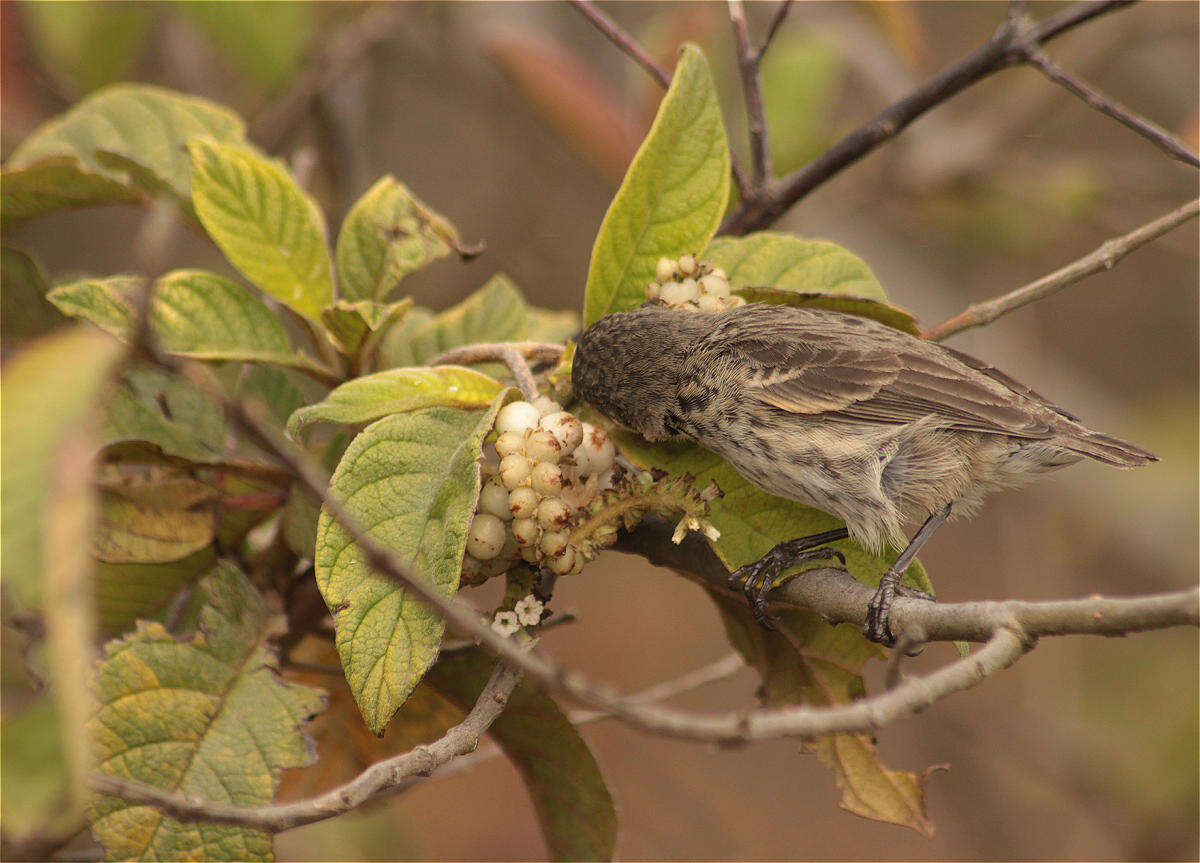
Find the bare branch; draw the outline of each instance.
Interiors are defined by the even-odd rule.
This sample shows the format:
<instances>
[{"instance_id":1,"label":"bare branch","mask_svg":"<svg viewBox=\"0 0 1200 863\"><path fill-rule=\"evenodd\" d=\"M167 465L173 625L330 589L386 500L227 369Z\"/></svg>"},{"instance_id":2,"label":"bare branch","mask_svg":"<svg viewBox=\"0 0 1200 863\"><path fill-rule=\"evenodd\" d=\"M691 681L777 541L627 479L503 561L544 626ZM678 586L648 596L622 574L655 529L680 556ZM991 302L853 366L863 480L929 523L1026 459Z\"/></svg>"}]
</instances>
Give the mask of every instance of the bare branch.
<instances>
[{"instance_id":1,"label":"bare branch","mask_svg":"<svg viewBox=\"0 0 1200 863\"><path fill-rule=\"evenodd\" d=\"M676 678L659 683L628 696L627 702L632 704L660 702L729 677L745 666L745 662L739 654L731 653L720 659ZM582 725L613 716L609 711L598 710L594 711L578 711L571 714L569 718L574 725Z\"/></svg>"},{"instance_id":2,"label":"bare branch","mask_svg":"<svg viewBox=\"0 0 1200 863\"><path fill-rule=\"evenodd\" d=\"M644 69L665 89L670 85L671 75L651 57L647 51L630 35L599 9L589 0L570 0L571 4L577 8L593 25Z\"/></svg>"},{"instance_id":3,"label":"bare branch","mask_svg":"<svg viewBox=\"0 0 1200 863\"><path fill-rule=\"evenodd\" d=\"M721 233L742 234L765 227L776 220L800 199L895 136L921 115L977 82L1004 68L1024 61L1027 48L1050 40L1072 28L1105 13L1128 5L1133 0L1094 0L1077 3L1029 27L1023 27L1018 19L1007 19L991 39L973 53L947 68L832 146L829 150L767 189L762 195L746 200L727 217L721 227Z\"/></svg>"},{"instance_id":4,"label":"bare branch","mask_svg":"<svg viewBox=\"0 0 1200 863\"><path fill-rule=\"evenodd\" d=\"M474 751L480 738L500 714L521 677L520 672L502 661L498 665L468 716L439 739L373 765L348 782L320 795L296 802L255 807L239 807L199 800L144 784L104 774L93 774L90 781L94 792L114 795L131 802L154 806L175 819L186 822L200 821L232 824L274 832L320 821L354 809L371 799L399 787L410 777L428 774L455 757Z\"/></svg>"},{"instance_id":5,"label":"bare branch","mask_svg":"<svg viewBox=\"0 0 1200 863\"><path fill-rule=\"evenodd\" d=\"M1125 255L1197 216L1200 211L1200 199L1190 202L1169 213L1122 236L1108 240L1091 253L1056 271L1029 284L996 298L972 305L954 317L922 333L923 338L939 341L968 329L985 325L1007 313L1048 296L1094 273L1114 267Z\"/></svg>"},{"instance_id":6,"label":"bare branch","mask_svg":"<svg viewBox=\"0 0 1200 863\"><path fill-rule=\"evenodd\" d=\"M1100 93L1081 80L1076 78L1057 65L1038 46L1032 46L1025 51L1028 62L1038 68L1048 78L1083 100L1091 107L1131 129L1157 146L1173 158L1191 166L1200 167L1200 159L1181 142L1160 126L1136 114Z\"/></svg>"},{"instance_id":7,"label":"bare branch","mask_svg":"<svg viewBox=\"0 0 1200 863\"><path fill-rule=\"evenodd\" d=\"M536 342L515 342L511 343L478 343L450 350L431 360L430 365L451 363L464 364L492 361L499 361L505 363L526 400L531 401L539 396L535 380L526 358L537 356L552 359L560 358L564 349L562 345Z\"/></svg>"},{"instance_id":8,"label":"bare branch","mask_svg":"<svg viewBox=\"0 0 1200 863\"><path fill-rule=\"evenodd\" d=\"M761 65L762 59L787 16L793 0L782 0L777 7L763 40L755 54L754 61L756 66Z\"/></svg>"},{"instance_id":9,"label":"bare branch","mask_svg":"<svg viewBox=\"0 0 1200 863\"><path fill-rule=\"evenodd\" d=\"M736 44L739 68L745 102L752 160L751 196L757 195L770 171L770 154L757 60L751 48L747 24L742 0L728 0L728 7Z\"/></svg>"}]
</instances>

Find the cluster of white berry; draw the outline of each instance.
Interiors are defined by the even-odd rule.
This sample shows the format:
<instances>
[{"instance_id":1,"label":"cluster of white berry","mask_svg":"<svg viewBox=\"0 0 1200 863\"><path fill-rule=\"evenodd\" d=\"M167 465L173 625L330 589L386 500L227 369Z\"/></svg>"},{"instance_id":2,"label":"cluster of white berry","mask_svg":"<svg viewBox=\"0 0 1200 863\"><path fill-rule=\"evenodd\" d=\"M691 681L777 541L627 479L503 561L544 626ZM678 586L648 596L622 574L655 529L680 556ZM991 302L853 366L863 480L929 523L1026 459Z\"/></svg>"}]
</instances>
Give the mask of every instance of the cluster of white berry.
<instances>
[{"instance_id":1,"label":"cluster of white berry","mask_svg":"<svg viewBox=\"0 0 1200 863\"><path fill-rule=\"evenodd\" d=\"M670 307L710 313L719 312L745 304L745 299L731 294L731 286L724 271L706 262L697 261L693 255L683 255L677 261L664 257L659 259L656 266L655 279L646 285L646 300L657 301Z\"/></svg>"},{"instance_id":2,"label":"cluster of white berry","mask_svg":"<svg viewBox=\"0 0 1200 863\"><path fill-rule=\"evenodd\" d=\"M533 402L521 401L508 404L497 414L495 450L500 462L482 488L476 513L468 534L462 576L470 584L504 572L519 558L536 565L544 565L560 576L574 571L584 562L569 541L571 526L582 509L610 484L616 449L606 432L578 419L544 395Z\"/></svg>"}]
</instances>

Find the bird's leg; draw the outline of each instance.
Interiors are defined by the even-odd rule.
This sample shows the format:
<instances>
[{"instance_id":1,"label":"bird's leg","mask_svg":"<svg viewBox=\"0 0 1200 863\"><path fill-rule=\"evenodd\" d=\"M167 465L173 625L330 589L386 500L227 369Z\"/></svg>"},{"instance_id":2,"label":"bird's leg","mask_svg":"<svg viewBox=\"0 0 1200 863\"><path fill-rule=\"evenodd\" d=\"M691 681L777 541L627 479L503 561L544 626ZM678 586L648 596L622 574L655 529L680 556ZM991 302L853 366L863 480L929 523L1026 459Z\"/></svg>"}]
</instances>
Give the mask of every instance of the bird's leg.
<instances>
[{"instance_id":1,"label":"bird's leg","mask_svg":"<svg viewBox=\"0 0 1200 863\"><path fill-rule=\"evenodd\" d=\"M930 515L895 561L882 576L877 590L869 604L862 632L869 640L891 647L895 642L889 627L888 619L893 601L898 592L899 580L913 561L923 545L950 513L951 504L946 504L943 508Z\"/></svg>"},{"instance_id":2,"label":"bird's leg","mask_svg":"<svg viewBox=\"0 0 1200 863\"><path fill-rule=\"evenodd\" d=\"M775 579L782 571L795 564L817 560L829 561L835 559L844 564L843 554L833 549L820 547L848 537L848 532L844 527L783 542L778 544L757 561L737 569L729 576L728 583L730 589L735 589L740 582L757 622L767 630L776 629L766 606L766 597L775 586Z\"/></svg>"}]
</instances>

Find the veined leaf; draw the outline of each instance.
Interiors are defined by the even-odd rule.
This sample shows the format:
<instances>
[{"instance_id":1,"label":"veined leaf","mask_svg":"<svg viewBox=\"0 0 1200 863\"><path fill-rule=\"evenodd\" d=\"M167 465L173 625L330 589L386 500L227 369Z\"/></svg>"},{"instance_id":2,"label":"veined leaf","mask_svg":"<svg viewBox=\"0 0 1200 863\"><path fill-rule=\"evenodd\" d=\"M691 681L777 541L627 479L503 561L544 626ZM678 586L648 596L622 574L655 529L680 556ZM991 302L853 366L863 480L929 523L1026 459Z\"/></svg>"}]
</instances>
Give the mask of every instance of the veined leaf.
<instances>
[{"instance_id":1,"label":"veined leaf","mask_svg":"<svg viewBox=\"0 0 1200 863\"><path fill-rule=\"evenodd\" d=\"M100 89L57 118L43 125L18 146L6 163L0 184L3 194L3 216L5 221L27 218L67 206L137 200L145 195L166 191L183 205L186 215L192 216L189 158L183 145L197 135L220 141L244 141L244 125L238 115L210 101L145 84L119 84Z\"/></svg>"},{"instance_id":2,"label":"veined leaf","mask_svg":"<svg viewBox=\"0 0 1200 863\"><path fill-rule=\"evenodd\" d=\"M518 769L533 800L544 837L554 860L612 860L615 850L617 820L611 796L592 753L573 724L553 700L535 685L524 680L514 691L505 710L489 729L489 734ZM471 709L491 673L496 660L478 648L444 655L431 670L427 683L465 712Z\"/></svg>"},{"instance_id":3,"label":"veined leaf","mask_svg":"<svg viewBox=\"0 0 1200 863\"><path fill-rule=\"evenodd\" d=\"M397 302L385 304L371 300L362 300L354 302L339 300L322 311L322 319L328 332L342 353L349 357L365 356L383 330L400 320L412 306L412 298L405 298Z\"/></svg>"},{"instance_id":4,"label":"veined leaf","mask_svg":"<svg viewBox=\"0 0 1200 863\"><path fill-rule=\"evenodd\" d=\"M43 528L55 503L54 471L61 447L73 431L83 425L96 406L98 395L113 373L123 348L110 337L91 328L71 328L32 342L4 366L4 407L0 417L3 443L0 473L0 501L4 531L1 571L6 589L26 607L39 608L44 560Z\"/></svg>"},{"instance_id":5,"label":"veined leaf","mask_svg":"<svg viewBox=\"0 0 1200 863\"><path fill-rule=\"evenodd\" d=\"M405 321L390 330L384 338L380 352L382 362L391 367L423 366L431 359L452 348L477 342L497 342L518 340L526 337L528 322L525 302L515 284L506 276L498 274L460 303L422 322L419 310L414 310Z\"/></svg>"},{"instance_id":6,"label":"veined leaf","mask_svg":"<svg viewBox=\"0 0 1200 863\"><path fill-rule=\"evenodd\" d=\"M460 244L458 233L450 223L422 202L403 184L389 175L382 178L355 203L345 218L337 240L336 257L340 292L345 299L385 300L404 277L437 259L445 257Z\"/></svg>"},{"instance_id":7,"label":"veined leaf","mask_svg":"<svg viewBox=\"0 0 1200 863\"><path fill-rule=\"evenodd\" d=\"M229 260L257 286L310 320L319 322L321 310L333 301L332 267L325 241L325 224L320 210L280 165L245 147L196 137L187 143L192 162L193 201L201 223Z\"/></svg>"},{"instance_id":8,"label":"veined leaf","mask_svg":"<svg viewBox=\"0 0 1200 863\"><path fill-rule=\"evenodd\" d=\"M886 304L887 296L865 261L833 242L802 239L788 234L763 231L740 237L720 237L713 239L701 257L726 271L732 286L765 286L804 292L835 294L867 298Z\"/></svg>"},{"instance_id":9,"label":"veined leaf","mask_svg":"<svg viewBox=\"0 0 1200 863\"><path fill-rule=\"evenodd\" d=\"M468 368L457 366L438 366L386 370L351 380L332 390L323 401L298 409L288 421L288 434L294 438L309 423L320 420L347 424L368 422L390 415L435 406L479 408L488 406L505 387L488 376Z\"/></svg>"},{"instance_id":10,"label":"veined leaf","mask_svg":"<svg viewBox=\"0 0 1200 863\"><path fill-rule=\"evenodd\" d=\"M869 298L814 292L799 292L783 288L763 287L744 287L735 289L734 293L742 297L748 302L790 306L798 308L814 308L840 312L874 319L886 325L913 335L920 335L920 328L914 315L904 309Z\"/></svg>"},{"instance_id":11,"label":"veined leaf","mask_svg":"<svg viewBox=\"0 0 1200 863\"><path fill-rule=\"evenodd\" d=\"M235 567L223 562L196 587L204 603L199 612L199 630L192 639L178 639L156 623L142 623L135 634L109 644L98 670L96 692L100 706L91 726L101 772L219 803L248 806L270 803L284 769L307 765L315 759L311 741L300 731L308 719L322 708L322 697L313 689L280 681L266 640L281 629L261 595ZM271 837L264 832L229 825L177 822L152 808L105 796L96 799L93 828L111 859L273 859Z\"/></svg>"},{"instance_id":12,"label":"veined leaf","mask_svg":"<svg viewBox=\"0 0 1200 863\"><path fill-rule=\"evenodd\" d=\"M101 483L101 516L93 543L93 552L98 559L115 563L157 563L178 560L208 545L217 531L216 492L212 487L169 468L152 466L133 474L121 475L115 467L107 469Z\"/></svg>"},{"instance_id":13,"label":"veined leaf","mask_svg":"<svg viewBox=\"0 0 1200 863\"><path fill-rule=\"evenodd\" d=\"M105 403L105 416L100 438L102 444L108 446L144 441L155 445L165 454L203 463L223 460L227 426L220 404L182 379L156 367L144 366L127 369Z\"/></svg>"},{"instance_id":14,"label":"veined leaf","mask_svg":"<svg viewBox=\"0 0 1200 863\"><path fill-rule=\"evenodd\" d=\"M162 622L173 598L184 588L212 569L216 562L216 553L211 545L181 559L163 563L119 563L97 562L92 588L99 628L105 634L115 636L133 628L138 620L155 620Z\"/></svg>"},{"instance_id":15,"label":"veined leaf","mask_svg":"<svg viewBox=\"0 0 1200 863\"><path fill-rule=\"evenodd\" d=\"M166 352L207 360L267 363L320 373L324 371L315 360L294 350L283 326L272 311L245 287L211 273L198 270L175 270L156 280L150 326ZM63 313L88 320L123 339L129 339L136 322L136 296L142 283L138 276L116 276L97 279L85 279L58 286L47 297Z\"/></svg>"},{"instance_id":16,"label":"veined leaf","mask_svg":"<svg viewBox=\"0 0 1200 863\"><path fill-rule=\"evenodd\" d=\"M677 257L684 253L698 253L707 246L722 218L730 190L730 158L719 105L707 62L699 48L690 44L683 47L671 84L648 135L638 151L602 223L592 253L585 299L584 322L589 325L605 314L627 310L641 304L646 283L653 279L657 260L663 256Z\"/></svg>"},{"instance_id":17,"label":"veined leaf","mask_svg":"<svg viewBox=\"0 0 1200 863\"><path fill-rule=\"evenodd\" d=\"M353 440L332 478L331 490L370 537L395 551L448 598L457 590L467 531L479 491L481 446L505 395L501 394L483 412L434 407L388 417L369 426ZM315 566L318 586L334 616L337 646L351 689L369 727L379 735L434 661L445 629L442 619L389 578L368 569L359 548L340 525L322 511L318 527Z\"/></svg>"}]
</instances>

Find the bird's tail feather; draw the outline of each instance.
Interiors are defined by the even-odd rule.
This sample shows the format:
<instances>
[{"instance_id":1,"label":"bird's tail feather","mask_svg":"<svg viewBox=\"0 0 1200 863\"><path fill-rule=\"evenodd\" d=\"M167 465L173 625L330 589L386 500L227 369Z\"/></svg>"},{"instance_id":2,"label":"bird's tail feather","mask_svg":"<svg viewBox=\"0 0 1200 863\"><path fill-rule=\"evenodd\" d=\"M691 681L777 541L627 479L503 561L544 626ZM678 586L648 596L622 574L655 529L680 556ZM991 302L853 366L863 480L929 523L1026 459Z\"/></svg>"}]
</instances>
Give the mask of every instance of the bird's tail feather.
<instances>
[{"instance_id":1,"label":"bird's tail feather","mask_svg":"<svg viewBox=\"0 0 1200 863\"><path fill-rule=\"evenodd\" d=\"M1112 436L1081 428L1076 434L1062 441L1062 445L1069 450L1104 463L1120 467L1131 467L1142 466L1159 460L1158 456L1134 444Z\"/></svg>"}]
</instances>

